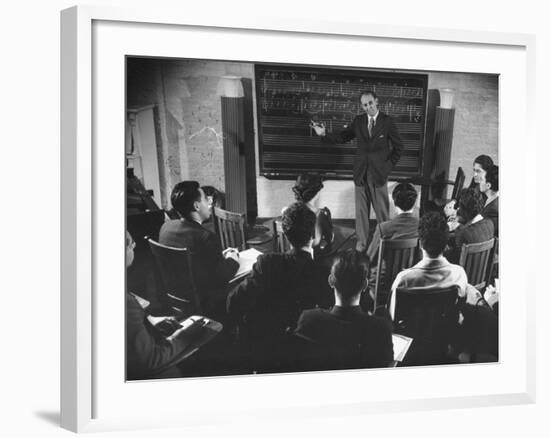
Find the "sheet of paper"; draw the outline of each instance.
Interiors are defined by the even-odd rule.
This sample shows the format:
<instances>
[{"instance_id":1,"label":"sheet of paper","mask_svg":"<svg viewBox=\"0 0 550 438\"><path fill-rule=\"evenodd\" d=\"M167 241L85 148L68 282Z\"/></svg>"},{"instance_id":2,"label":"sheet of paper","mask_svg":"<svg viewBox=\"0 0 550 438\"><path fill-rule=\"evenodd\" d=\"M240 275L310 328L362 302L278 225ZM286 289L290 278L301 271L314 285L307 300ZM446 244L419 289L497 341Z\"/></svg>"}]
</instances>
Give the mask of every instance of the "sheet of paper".
<instances>
[{"instance_id":1,"label":"sheet of paper","mask_svg":"<svg viewBox=\"0 0 550 438\"><path fill-rule=\"evenodd\" d=\"M239 268L235 275L231 281L238 279L251 272L252 268L258 257L263 253L253 248L250 248L239 253Z\"/></svg>"},{"instance_id":2,"label":"sheet of paper","mask_svg":"<svg viewBox=\"0 0 550 438\"><path fill-rule=\"evenodd\" d=\"M401 335L393 334L392 336L394 356L394 361L403 361L404 358L413 340L412 338Z\"/></svg>"}]
</instances>

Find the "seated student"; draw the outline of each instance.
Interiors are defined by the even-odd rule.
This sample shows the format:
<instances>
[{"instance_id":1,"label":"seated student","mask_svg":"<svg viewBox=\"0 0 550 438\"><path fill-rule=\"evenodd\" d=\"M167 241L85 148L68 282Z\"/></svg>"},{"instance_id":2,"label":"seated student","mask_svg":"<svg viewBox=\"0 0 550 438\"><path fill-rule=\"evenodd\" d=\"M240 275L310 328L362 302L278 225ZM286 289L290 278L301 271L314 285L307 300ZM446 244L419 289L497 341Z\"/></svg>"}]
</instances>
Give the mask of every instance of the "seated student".
<instances>
[{"instance_id":1,"label":"seated student","mask_svg":"<svg viewBox=\"0 0 550 438\"><path fill-rule=\"evenodd\" d=\"M475 158L473 165L473 177L469 186L479 192L480 188L479 185L482 179L484 179L487 171L494 165L493 160L488 155L480 155ZM458 206L456 200L452 199L445 207L444 212L448 219L450 230L453 231L461 224L461 218L457 216L457 210ZM485 194L481 195L485 200Z\"/></svg>"},{"instance_id":2,"label":"seated student","mask_svg":"<svg viewBox=\"0 0 550 438\"><path fill-rule=\"evenodd\" d=\"M444 216L436 212L428 212L420 218L418 231L422 256L422 260L414 266L399 273L393 282L389 309L392 320L394 315L396 301L395 292L396 288L421 288L428 287L441 288L455 285L459 286L459 297L467 297L467 277L463 267L451 263L442 255L447 244L449 233L448 227ZM470 299L476 304L481 294L471 291L475 296Z\"/></svg>"},{"instance_id":3,"label":"seated student","mask_svg":"<svg viewBox=\"0 0 550 438\"><path fill-rule=\"evenodd\" d=\"M478 243L488 241L494 237L494 227L493 223L490 219L486 219L480 214L483 207L482 193L473 188L468 188L462 190L457 213L461 223L455 230L454 241L449 241L449 249L446 254L449 260L454 263L458 263L462 245L465 244Z\"/></svg>"},{"instance_id":4,"label":"seated student","mask_svg":"<svg viewBox=\"0 0 550 438\"><path fill-rule=\"evenodd\" d=\"M225 198L224 194L212 186L201 186L202 191L203 190L210 208L211 210L211 214L209 218L204 221L202 225L211 232L216 233L216 226L214 222L214 207L224 208L225 202Z\"/></svg>"},{"instance_id":5,"label":"seated student","mask_svg":"<svg viewBox=\"0 0 550 438\"><path fill-rule=\"evenodd\" d=\"M484 331L486 327L495 326L491 322L492 317L481 305L483 300L480 292L467 282L467 277L463 267L449 262L443 255L444 248L446 247L449 233L445 218L437 212L430 212L421 217L419 225L419 236L423 257L421 261L414 266L399 273L393 284L389 312L392 319L394 318L396 302L396 288L443 288L455 285L459 287L458 296L461 302L460 306L461 312L458 323L462 325L454 341L456 350L461 352L459 356L460 361L469 362L471 352L480 353L489 345L484 340Z\"/></svg>"},{"instance_id":6,"label":"seated student","mask_svg":"<svg viewBox=\"0 0 550 438\"><path fill-rule=\"evenodd\" d=\"M313 245L315 253L323 254L330 251L334 236L330 210L327 207L319 208L318 204L320 192L323 187L321 176L317 174L303 174L298 177L293 189L296 201L304 203L309 209L315 213L316 219L315 235Z\"/></svg>"},{"instance_id":7,"label":"seated student","mask_svg":"<svg viewBox=\"0 0 550 438\"><path fill-rule=\"evenodd\" d=\"M480 214L486 219L490 219L493 223L494 227L494 233L498 238L498 227L499 183L499 166L494 164L486 173L485 177L480 182L480 190L487 198Z\"/></svg>"},{"instance_id":8,"label":"seated student","mask_svg":"<svg viewBox=\"0 0 550 438\"><path fill-rule=\"evenodd\" d=\"M418 237L418 218L413 215L413 211L418 195L414 187L409 183L398 183L391 194L398 214L391 220L380 223L376 228L370 245L367 251L367 255L371 263L375 262L375 258L380 244L380 239L405 239Z\"/></svg>"},{"instance_id":9,"label":"seated student","mask_svg":"<svg viewBox=\"0 0 550 438\"><path fill-rule=\"evenodd\" d=\"M316 216L304 203L294 203L285 210L282 216L283 231L292 246L291 250L284 254L265 254L259 256L249 277L228 295L227 310L232 320L242 327L241 333L245 336L252 350L251 355L254 369L258 371L276 370L284 358L281 349L288 330L294 328L300 314L303 310L319 305L327 307L331 305L332 297L327 283L328 269L314 261L312 244L314 239Z\"/></svg>"},{"instance_id":10,"label":"seated student","mask_svg":"<svg viewBox=\"0 0 550 438\"><path fill-rule=\"evenodd\" d=\"M184 331L180 329L172 334L169 341L157 333L149 321L145 312L134 295L126 291L126 318L127 380L150 378L158 371L169 363L187 348L194 337L200 329L198 325L193 325ZM133 262L135 244L130 234L126 231L126 268L130 267ZM154 377L181 377L178 370L175 366L165 370Z\"/></svg>"},{"instance_id":11,"label":"seated student","mask_svg":"<svg viewBox=\"0 0 550 438\"><path fill-rule=\"evenodd\" d=\"M194 181L184 181L177 184L172 191L171 198L172 205L181 218L164 222L159 234L159 242L164 245L180 248L188 248L194 255L194 275L197 288L204 300L205 309L211 310L219 304L222 310L225 299L225 290L228 282L238 270L238 251L233 249L222 250L218 237L211 231L202 226L203 222L211 216L211 210L205 195L198 182Z\"/></svg>"},{"instance_id":12,"label":"seated student","mask_svg":"<svg viewBox=\"0 0 550 438\"><path fill-rule=\"evenodd\" d=\"M306 363L305 369L331 369L354 368L387 367L393 359L392 329L387 320L370 315L362 310L359 304L361 294L367 289L368 261L362 253L350 249L338 255L334 261L328 281L334 292L335 304L330 310L318 309L305 310L301 315L295 330L295 335L309 342L298 353L302 363Z\"/></svg>"},{"instance_id":13,"label":"seated student","mask_svg":"<svg viewBox=\"0 0 550 438\"><path fill-rule=\"evenodd\" d=\"M485 178L487 172L494 164L493 160L489 156L485 155L480 155L475 158L473 165L473 177L469 187L471 188L475 188L479 189L479 185L483 178Z\"/></svg>"}]
</instances>

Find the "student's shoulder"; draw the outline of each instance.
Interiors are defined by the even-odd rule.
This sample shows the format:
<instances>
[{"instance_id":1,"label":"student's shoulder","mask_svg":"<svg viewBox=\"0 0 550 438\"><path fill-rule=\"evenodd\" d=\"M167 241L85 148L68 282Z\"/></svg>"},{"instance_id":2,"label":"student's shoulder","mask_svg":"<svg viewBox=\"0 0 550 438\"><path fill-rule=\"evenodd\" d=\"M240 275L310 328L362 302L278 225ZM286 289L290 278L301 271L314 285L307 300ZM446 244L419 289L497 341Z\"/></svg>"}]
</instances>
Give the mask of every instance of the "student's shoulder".
<instances>
[{"instance_id":1,"label":"student's shoulder","mask_svg":"<svg viewBox=\"0 0 550 438\"><path fill-rule=\"evenodd\" d=\"M163 223L160 230L163 231L178 229L183 227L183 223L184 222L179 219L169 219Z\"/></svg>"},{"instance_id":2,"label":"student's shoulder","mask_svg":"<svg viewBox=\"0 0 550 438\"><path fill-rule=\"evenodd\" d=\"M329 310L324 309L320 308L313 308L302 311L302 312L299 318L299 322L298 326L304 327L305 326L309 326L326 323L328 321L332 321L335 319Z\"/></svg>"},{"instance_id":3,"label":"student's shoulder","mask_svg":"<svg viewBox=\"0 0 550 438\"><path fill-rule=\"evenodd\" d=\"M366 314L364 318L365 323L369 326L369 331L373 334L392 334L392 322L385 318Z\"/></svg>"}]
</instances>

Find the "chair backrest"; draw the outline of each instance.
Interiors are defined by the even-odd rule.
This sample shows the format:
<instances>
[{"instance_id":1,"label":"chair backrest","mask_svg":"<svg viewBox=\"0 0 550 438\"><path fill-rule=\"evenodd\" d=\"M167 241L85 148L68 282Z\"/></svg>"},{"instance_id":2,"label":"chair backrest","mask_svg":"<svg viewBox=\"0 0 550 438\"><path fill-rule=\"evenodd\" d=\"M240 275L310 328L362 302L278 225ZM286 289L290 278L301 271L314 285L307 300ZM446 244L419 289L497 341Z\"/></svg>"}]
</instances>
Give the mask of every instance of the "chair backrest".
<instances>
[{"instance_id":1,"label":"chair backrest","mask_svg":"<svg viewBox=\"0 0 550 438\"><path fill-rule=\"evenodd\" d=\"M176 307L185 314L190 314L194 312L202 312L200 297L193 274L192 254L187 248L176 248L163 245L148 237L146 238L156 263L165 295L165 300L172 306Z\"/></svg>"},{"instance_id":2,"label":"chair backrest","mask_svg":"<svg viewBox=\"0 0 550 438\"><path fill-rule=\"evenodd\" d=\"M405 269L412 267L419 258L418 242L418 238L411 238L409 239L401 239L391 240L381 239L378 254L378 258L375 289L374 296L374 310L377 306L378 294L384 290L388 293L398 273Z\"/></svg>"},{"instance_id":3,"label":"chair backrest","mask_svg":"<svg viewBox=\"0 0 550 438\"><path fill-rule=\"evenodd\" d=\"M165 221L165 214L164 210L158 209L156 210L147 211L139 213L127 215L126 227L136 243L136 251L148 248L144 239L147 236L157 240L160 229Z\"/></svg>"},{"instance_id":4,"label":"chair backrest","mask_svg":"<svg viewBox=\"0 0 550 438\"><path fill-rule=\"evenodd\" d=\"M492 284L495 278L498 273L498 269L499 257L498 252L499 254L499 240L496 236L494 239L495 242L490 254L487 268L486 281L486 285Z\"/></svg>"},{"instance_id":5,"label":"chair backrest","mask_svg":"<svg viewBox=\"0 0 550 438\"><path fill-rule=\"evenodd\" d=\"M291 245L283 231L282 226L282 222L279 220L274 220L273 222L274 252L279 253L284 253L291 249Z\"/></svg>"},{"instance_id":6,"label":"chair backrest","mask_svg":"<svg viewBox=\"0 0 550 438\"><path fill-rule=\"evenodd\" d=\"M246 250L246 241L244 229L245 221L245 214L232 212L216 207L214 207L214 215L217 231L219 236L222 249L230 247L236 248L240 250Z\"/></svg>"},{"instance_id":7,"label":"chair backrest","mask_svg":"<svg viewBox=\"0 0 550 438\"><path fill-rule=\"evenodd\" d=\"M457 200L458 202L460 197L462 189L463 189L465 181L465 174L462 168L460 166L457 171L457 172L453 188L451 199Z\"/></svg>"},{"instance_id":8,"label":"chair backrest","mask_svg":"<svg viewBox=\"0 0 550 438\"><path fill-rule=\"evenodd\" d=\"M438 363L445 357L448 345L451 339L452 331L458 320L458 307L457 303L459 288L455 285L447 288L397 288L395 300L394 332L408 336L414 339L411 349L407 356L411 364L427 364Z\"/></svg>"},{"instance_id":9,"label":"chair backrest","mask_svg":"<svg viewBox=\"0 0 550 438\"><path fill-rule=\"evenodd\" d=\"M465 270L469 283L473 285L480 290L485 287L487 278L487 269L494 244L494 238L487 241L478 243L464 244L462 246L459 263Z\"/></svg>"}]
</instances>

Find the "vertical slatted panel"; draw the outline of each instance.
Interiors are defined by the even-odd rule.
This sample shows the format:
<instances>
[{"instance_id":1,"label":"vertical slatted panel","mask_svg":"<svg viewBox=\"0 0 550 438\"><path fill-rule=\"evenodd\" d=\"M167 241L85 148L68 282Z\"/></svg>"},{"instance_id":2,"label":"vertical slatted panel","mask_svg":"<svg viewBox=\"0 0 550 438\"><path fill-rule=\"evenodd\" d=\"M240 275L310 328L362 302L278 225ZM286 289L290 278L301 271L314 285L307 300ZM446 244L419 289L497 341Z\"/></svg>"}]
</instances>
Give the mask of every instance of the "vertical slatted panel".
<instances>
[{"instance_id":1,"label":"vertical slatted panel","mask_svg":"<svg viewBox=\"0 0 550 438\"><path fill-rule=\"evenodd\" d=\"M242 98L225 97L221 97L222 107L222 119L224 158L225 187L226 195L226 208L229 210L244 213L247 211L246 204L246 180L245 157L240 144L243 138L242 113Z\"/></svg>"},{"instance_id":2,"label":"vertical slatted panel","mask_svg":"<svg viewBox=\"0 0 550 438\"><path fill-rule=\"evenodd\" d=\"M434 178L442 177L442 179L449 179L449 174L451 153L453 137L453 129L454 125L455 109L446 109L437 107L435 116L434 137L435 162L432 174ZM442 197L446 199L446 187Z\"/></svg>"}]
</instances>

